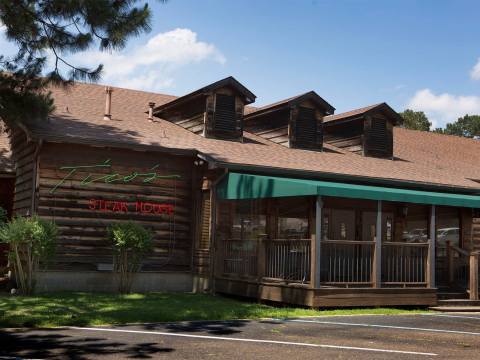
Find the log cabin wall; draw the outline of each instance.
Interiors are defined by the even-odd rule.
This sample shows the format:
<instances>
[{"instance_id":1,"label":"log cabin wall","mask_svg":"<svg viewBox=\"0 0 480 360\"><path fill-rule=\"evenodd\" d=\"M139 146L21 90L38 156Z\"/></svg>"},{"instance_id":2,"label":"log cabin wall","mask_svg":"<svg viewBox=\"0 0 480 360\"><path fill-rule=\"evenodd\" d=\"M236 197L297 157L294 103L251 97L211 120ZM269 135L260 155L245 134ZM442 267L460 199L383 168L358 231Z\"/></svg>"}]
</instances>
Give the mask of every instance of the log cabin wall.
<instances>
[{"instance_id":1,"label":"log cabin wall","mask_svg":"<svg viewBox=\"0 0 480 360\"><path fill-rule=\"evenodd\" d=\"M14 128L10 130L10 138L12 157L15 163L16 173L14 196L13 214L22 216L31 215L34 208L34 191L37 173L37 166L36 155L37 143L30 141L22 130L18 128Z\"/></svg>"},{"instance_id":2,"label":"log cabin wall","mask_svg":"<svg viewBox=\"0 0 480 360\"><path fill-rule=\"evenodd\" d=\"M290 108L285 108L285 109L267 114L257 118L254 118L245 122L245 130L278 144L288 147L289 145L289 136L288 127L290 119Z\"/></svg>"},{"instance_id":3,"label":"log cabin wall","mask_svg":"<svg viewBox=\"0 0 480 360\"><path fill-rule=\"evenodd\" d=\"M199 96L184 106L173 110L168 113L164 116L167 120L180 126L196 134L200 135L204 133L205 111L206 107L204 102L206 101L204 96Z\"/></svg>"},{"instance_id":4,"label":"log cabin wall","mask_svg":"<svg viewBox=\"0 0 480 360\"><path fill-rule=\"evenodd\" d=\"M324 141L327 143L339 148L361 155L363 155L363 118L359 118L346 123L328 123L324 124Z\"/></svg>"},{"instance_id":5,"label":"log cabin wall","mask_svg":"<svg viewBox=\"0 0 480 360\"><path fill-rule=\"evenodd\" d=\"M245 130L272 142L288 147L295 148L313 150L322 150L323 146L323 121L324 113L312 102L307 100L294 105L290 105L248 119L245 123Z\"/></svg>"},{"instance_id":6,"label":"log cabin wall","mask_svg":"<svg viewBox=\"0 0 480 360\"><path fill-rule=\"evenodd\" d=\"M393 121L380 112L374 113L341 121L335 121L324 123L324 141L332 145L357 154L372 157L386 158L390 159L393 158Z\"/></svg>"},{"instance_id":7,"label":"log cabin wall","mask_svg":"<svg viewBox=\"0 0 480 360\"><path fill-rule=\"evenodd\" d=\"M107 270L111 268L112 260L112 249L106 238L106 232L109 225L130 220L143 225L154 232L154 247L150 255L145 259L142 271L191 271L192 247L191 233L192 225L191 203L193 158L157 153L152 153L72 145L44 144L39 159L39 186L36 194L38 214L43 218L54 221L59 227L60 233L55 256L49 267L50 270ZM79 168L71 175L72 167L93 165L97 167Z\"/></svg>"},{"instance_id":8,"label":"log cabin wall","mask_svg":"<svg viewBox=\"0 0 480 360\"><path fill-rule=\"evenodd\" d=\"M206 137L233 140L242 140L243 134L243 119L245 102L235 91L227 86L197 96L183 103L178 104L171 109L162 112L161 117L190 131L198 135L202 135Z\"/></svg>"}]
</instances>

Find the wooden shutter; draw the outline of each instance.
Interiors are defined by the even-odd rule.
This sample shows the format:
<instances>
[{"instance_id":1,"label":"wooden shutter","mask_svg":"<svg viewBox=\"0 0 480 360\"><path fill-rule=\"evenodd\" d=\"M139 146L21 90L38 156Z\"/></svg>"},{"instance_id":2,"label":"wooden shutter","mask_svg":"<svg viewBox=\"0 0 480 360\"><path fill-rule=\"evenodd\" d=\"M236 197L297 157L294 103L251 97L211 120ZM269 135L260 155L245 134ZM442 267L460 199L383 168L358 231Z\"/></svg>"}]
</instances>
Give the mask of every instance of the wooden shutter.
<instances>
[{"instance_id":1,"label":"wooden shutter","mask_svg":"<svg viewBox=\"0 0 480 360\"><path fill-rule=\"evenodd\" d=\"M297 144L301 144L310 145L316 144L317 134L317 122L315 116L315 110L309 108L299 107L298 115L296 123L296 140Z\"/></svg>"},{"instance_id":2,"label":"wooden shutter","mask_svg":"<svg viewBox=\"0 0 480 360\"><path fill-rule=\"evenodd\" d=\"M368 155L384 157L391 157L393 154L393 132L386 119L374 117L367 121L365 129L365 138L366 142L365 146L366 154Z\"/></svg>"},{"instance_id":3,"label":"wooden shutter","mask_svg":"<svg viewBox=\"0 0 480 360\"><path fill-rule=\"evenodd\" d=\"M232 136L236 134L237 126L236 117L235 100L235 96L220 94L216 94L216 100L214 122L214 130L215 134L223 135L221 134L227 135L231 134Z\"/></svg>"}]
</instances>

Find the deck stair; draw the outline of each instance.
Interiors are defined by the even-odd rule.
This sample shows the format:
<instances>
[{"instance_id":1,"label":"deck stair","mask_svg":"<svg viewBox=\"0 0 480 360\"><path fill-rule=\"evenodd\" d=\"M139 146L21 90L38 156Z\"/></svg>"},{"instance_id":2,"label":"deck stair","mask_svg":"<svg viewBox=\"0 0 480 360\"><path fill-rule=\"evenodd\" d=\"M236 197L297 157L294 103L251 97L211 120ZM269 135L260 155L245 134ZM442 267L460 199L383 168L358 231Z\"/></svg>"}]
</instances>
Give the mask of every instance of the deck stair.
<instances>
[{"instance_id":1,"label":"deck stair","mask_svg":"<svg viewBox=\"0 0 480 360\"><path fill-rule=\"evenodd\" d=\"M439 293L438 296L437 306L431 307L429 308L432 310L448 312L480 312L480 300L472 300L468 298L468 292L446 292L444 293Z\"/></svg>"}]
</instances>

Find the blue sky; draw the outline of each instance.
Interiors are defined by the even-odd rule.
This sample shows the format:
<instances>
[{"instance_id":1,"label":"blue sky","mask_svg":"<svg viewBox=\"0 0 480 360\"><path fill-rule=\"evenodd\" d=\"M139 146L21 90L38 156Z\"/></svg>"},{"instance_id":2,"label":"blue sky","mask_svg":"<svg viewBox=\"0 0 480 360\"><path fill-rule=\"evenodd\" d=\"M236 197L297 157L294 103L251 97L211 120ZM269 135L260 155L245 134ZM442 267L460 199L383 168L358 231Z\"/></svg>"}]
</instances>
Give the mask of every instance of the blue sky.
<instances>
[{"instance_id":1,"label":"blue sky","mask_svg":"<svg viewBox=\"0 0 480 360\"><path fill-rule=\"evenodd\" d=\"M153 28L151 32L131 41L121 53L107 54L94 51L73 57L77 62L92 66L99 62L105 63L106 71L102 82L120 86L180 95L229 75L234 76L257 95L257 105L262 105L310 90L316 91L340 112L375 103L385 101L399 112L407 107L425 111L438 127L465 114L480 113L480 28L478 24L480 1L404 1L344 0L331 1L309 0L248 0L236 1L214 0L170 0L165 4L155 1L150 2L153 10Z\"/></svg>"}]
</instances>

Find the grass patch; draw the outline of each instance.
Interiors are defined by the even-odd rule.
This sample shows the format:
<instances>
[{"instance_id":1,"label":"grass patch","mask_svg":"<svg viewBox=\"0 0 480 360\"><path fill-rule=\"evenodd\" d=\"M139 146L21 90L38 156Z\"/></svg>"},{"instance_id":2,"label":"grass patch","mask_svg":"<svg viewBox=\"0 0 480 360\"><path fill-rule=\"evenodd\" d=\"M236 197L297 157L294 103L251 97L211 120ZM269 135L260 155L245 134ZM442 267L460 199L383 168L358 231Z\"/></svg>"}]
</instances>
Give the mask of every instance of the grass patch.
<instances>
[{"instance_id":1,"label":"grass patch","mask_svg":"<svg viewBox=\"0 0 480 360\"><path fill-rule=\"evenodd\" d=\"M426 311L421 309L375 308L318 310L292 307L281 307L273 306L218 296L199 294L167 293L155 293L122 295L90 293L54 293L29 297L4 295L0 295L0 327L46 327L69 326L85 326L136 323L205 320L221 320L244 319L275 318L310 316L369 314L384 314L391 315Z\"/></svg>"}]
</instances>

